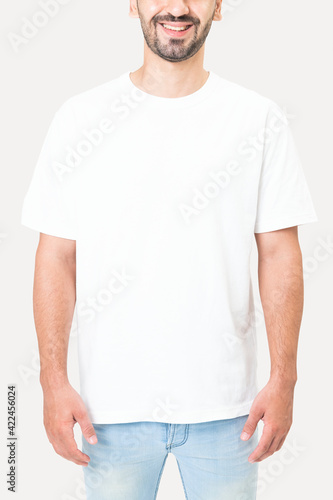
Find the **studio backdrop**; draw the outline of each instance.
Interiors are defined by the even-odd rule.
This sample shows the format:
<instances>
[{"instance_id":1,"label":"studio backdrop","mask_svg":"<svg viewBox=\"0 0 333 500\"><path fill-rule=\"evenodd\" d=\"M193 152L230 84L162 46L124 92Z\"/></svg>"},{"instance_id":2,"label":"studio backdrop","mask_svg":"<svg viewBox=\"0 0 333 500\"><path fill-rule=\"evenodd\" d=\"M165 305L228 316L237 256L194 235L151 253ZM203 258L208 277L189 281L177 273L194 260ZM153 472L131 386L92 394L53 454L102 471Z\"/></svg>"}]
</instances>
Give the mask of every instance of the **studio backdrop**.
<instances>
[{"instance_id":1,"label":"studio backdrop","mask_svg":"<svg viewBox=\"0 0 333 500\"><path fill-rule=\"evenodd\" d=\"M32 305L32 292L35 255L39 234L21 225L22 204L48 128L56 111L70 97L108 81L129 70L134 71L141 66L143 58L143 38L139 20L129 18L129 1L81 0L19 0L1 4L1 172L0 256L1 354L1 498L23 500L84 500L85 496L82 468L56 454L48 440L43 425L43 399L39 379L39 359ZM206 44L204 68L272 99L284 110L293 133L319 220L299 227L299 237L303 255L305 298L298 354L298 379L295 391L294 423L282 449L259 465L258 498L267 500L328 498L331 491L332 448L331 415L332 406L331 387L332 374L333 236L332 94L333 82L331 67L333 6L325 0L313 2L301 0L223 0L223 21L214 23ZM251 259L253 280L255 284L256 321L258 336L258 376L261 388L269 375L269 357L264 323L257 282L257 251L254 243ZM169 456L158 494L158 500L184 500L183 488L174 457ZM71 384L79 390L76 325L74 320L69 343L68 368ZM81 448L81 432L76 424L75 436ZM15 492L9 490L11 478L15 485Z\"/></svg>"}]
</instances>

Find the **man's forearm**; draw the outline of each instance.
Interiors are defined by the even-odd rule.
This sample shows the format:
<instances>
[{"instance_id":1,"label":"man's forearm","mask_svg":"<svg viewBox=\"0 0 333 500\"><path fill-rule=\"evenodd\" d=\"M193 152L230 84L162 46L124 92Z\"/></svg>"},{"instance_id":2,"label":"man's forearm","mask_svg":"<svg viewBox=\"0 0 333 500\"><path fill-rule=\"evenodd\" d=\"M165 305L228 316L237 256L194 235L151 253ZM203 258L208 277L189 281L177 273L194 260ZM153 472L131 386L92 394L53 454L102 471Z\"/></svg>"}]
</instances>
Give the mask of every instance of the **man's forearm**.
<instances>
[{"instance_id":1,"label":"man's forearm","mask_svg":"<svg viewBox=\"0 0 333 500\"><path fill-rule=\"evenodd\" d=\"M299 334L303 310L304 292L302 260L301 252L297 251L289 255L280 256L276 255L259 261L259 285L261 300L263 308L268 339L271 362L271 378L285 382L296 383L297 377L297 350Z\"/></svg>"},{"instance_id":2,"label":"man's forearm","mask_svg":"<svg viewBox=\"0 0 333 500\"><path fill-rule=\"evenodd\" d=\"M76 298L76 275L75 262L53 256L37 250L36 259L33 296L34 316L39 348L40 362L40 384L45 387L62 385L68 381L67 374L67 358L69 338Z\"/></svg>"},{"instance_id":3,"label":"man's forearm","mask_svg":"<svg viewBox=\"0 0 333 500\"><path fill-rule=\"evenodd\" d=\"M250 462L259 462L270 456L281 448L292 425L294 389L297 379L297 352L299 333L303 309L303 296L304 298L302 255L298 240L298 231L297 226L255 234L258 250L259 290L265 319L271 362L271 370L270 377L267 383L259 392L254 400L247 420L242 431L241 438L247 440L252 436L260 420L264 422L264 429L257 446L248 458Z\"/></svg>"}]
</instances>

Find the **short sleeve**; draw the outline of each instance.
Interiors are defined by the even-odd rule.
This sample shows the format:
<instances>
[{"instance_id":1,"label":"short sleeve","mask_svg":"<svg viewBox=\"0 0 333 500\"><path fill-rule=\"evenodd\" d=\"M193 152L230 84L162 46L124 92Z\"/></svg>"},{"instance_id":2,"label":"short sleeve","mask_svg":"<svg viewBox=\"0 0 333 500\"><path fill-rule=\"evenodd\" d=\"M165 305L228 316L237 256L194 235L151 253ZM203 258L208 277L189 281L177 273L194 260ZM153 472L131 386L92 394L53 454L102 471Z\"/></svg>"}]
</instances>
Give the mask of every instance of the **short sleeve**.
<instances>
[{"instance_id":1,"label":"short sleeve","mask_svg":"<svg viewBox=\"0 0 333 500\"><path fill-rule=\"evenodd\" d=\"M254 233L267 232L312 222L318 221L309 189L286 115L278 105L273 103L267 111L261 173L258 191L257 211L254 229Z\"/></svg>"},{"instance_id":2,"label":"short sleeve","mask_svg":"<svg viewBox=\"0 0 333 500\"><path fill-rule=\"evenodd\" d=\"M56 112L49 127L30 182L28 189L24 198L21 216L21 224L36 231L55 236L75 240L77 236L77 230L75 208L75 195L73 191L73 184L68 177L59 175L61 165L65 166L66 150L72 142L75 124L74 117L67 100Z\"/></svg>"}]
</instances>

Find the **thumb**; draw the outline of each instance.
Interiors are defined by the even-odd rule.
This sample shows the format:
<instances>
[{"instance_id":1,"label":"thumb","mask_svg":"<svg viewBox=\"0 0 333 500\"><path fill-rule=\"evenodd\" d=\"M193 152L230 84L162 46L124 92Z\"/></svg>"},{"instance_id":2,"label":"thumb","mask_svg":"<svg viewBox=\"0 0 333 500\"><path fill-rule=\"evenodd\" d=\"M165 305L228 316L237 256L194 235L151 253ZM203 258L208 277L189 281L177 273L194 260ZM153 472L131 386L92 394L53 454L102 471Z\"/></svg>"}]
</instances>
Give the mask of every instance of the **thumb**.
<instances>
[{"instance_id":1,"label":"thumb","mask_svg":"<svg viewBox=\"0 0 333 500\"><path fill-rule=\"evenodd\" d=\"M261 413L257 411L259 410L251 409L247 420L246 421L241 434L240 437L243 440L247 440L252 436L256 429L258 423L261 417Z\"/></svg>"},{"instance_id":2,"label":"thumb","mask_svg":"<svg viewBox=\"0 0 333 500\"><path fill-rule=\"evenodd\" d=\"M96 444L98 440L96 435L95 430L88 416L87 412L86 412L77 417L76 419L80 426L83 435L86 440L91 444Z\"/></svg>"}]
</instances>

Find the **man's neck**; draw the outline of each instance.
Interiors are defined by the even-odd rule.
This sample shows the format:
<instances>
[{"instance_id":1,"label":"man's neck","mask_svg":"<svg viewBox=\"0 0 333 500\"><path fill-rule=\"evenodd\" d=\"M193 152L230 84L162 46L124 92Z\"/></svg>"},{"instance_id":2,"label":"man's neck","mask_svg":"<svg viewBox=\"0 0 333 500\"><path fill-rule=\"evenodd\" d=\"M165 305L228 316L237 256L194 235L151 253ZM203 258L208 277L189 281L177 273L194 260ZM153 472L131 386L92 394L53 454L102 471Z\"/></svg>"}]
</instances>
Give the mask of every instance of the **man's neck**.
<instances>
[{"instance_id":1,"label":"man's neck","mask_svg":"<svg viewBox=\"0 0 333 500\"><path fill-rule=\"evenodd\" d=\"M130 77L134 85L141 90L147 93L160 97L174 98L181 97L192 94L198 90L204 85L208 78L209 72L202 67L196 67L178 68L176 64L172 62L172 66L161 66L157 67L152 65L145 64L134 72L130 73Z\"/></svg>"}]
</instances>

